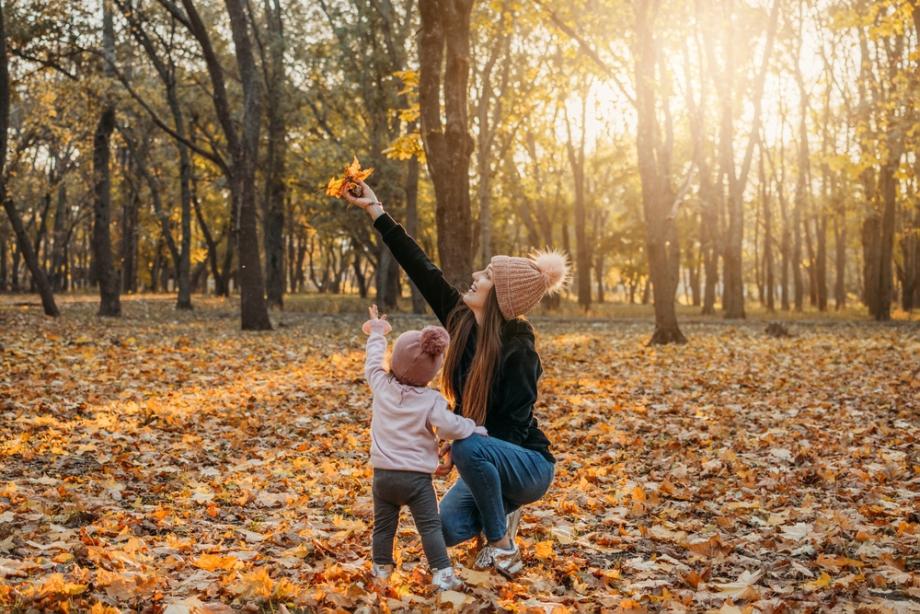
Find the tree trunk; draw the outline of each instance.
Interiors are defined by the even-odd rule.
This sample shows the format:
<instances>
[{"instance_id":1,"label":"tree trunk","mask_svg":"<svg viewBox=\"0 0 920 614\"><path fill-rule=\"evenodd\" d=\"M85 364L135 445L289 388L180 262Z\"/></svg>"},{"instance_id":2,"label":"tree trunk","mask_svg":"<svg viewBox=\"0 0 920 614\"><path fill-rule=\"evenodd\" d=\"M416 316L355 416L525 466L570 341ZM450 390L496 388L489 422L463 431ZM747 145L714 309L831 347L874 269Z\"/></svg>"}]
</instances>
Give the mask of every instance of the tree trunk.
<instances>
[{"instance_id":1,"label":"tree trunk","mask_svg":"<svg viewBox=\"0 0 920 614\"><path fill-rule=\"evenodd\" d=\"M58 187L57 201L52 232L52 248L50 272L52 288L56 291L62 291L66 289L66 277L65 273L66 263L66 252L68 237L67 227L68 223L67 214L67 193L66 186L62 181Z\"/></svg>"},{"instance_id":2,"label":"tree trunk","mask_svg":"<svg viewBox=\"0 0 920 614\"><path fill-rule=\"evenodd\" d=\"M119 279L114 268L110 235L111 208L110 140L115 124L115 108L111 105L104 109L98 121L94 136L93 161L94 215L92 246L94 269L98 280L100 292L100 305L98 313L101 316L115 317L121 314L119 290Z\"/></svg>"},{"instance_id":3,"label":"tree trunk","mask_svg":"<svg viewBox=\"0 0 920 614\"><path fill-rule=\"evenodd\" d=\"M764 231L764 248L763 259L765 294L765 306L769 313L775 312L775 282L773 248L772 201L764 163L765 154L762 141L759 160L760 172L761 194L763 209Z\"/></svg>"},{"instance_id":4,"label":"tree trunk","mask_svg":"<svg viewBox=\"0 0 920 614\"><path fill-rule=\"evenodd\" d=\"M239 71L243 88L243 112L241 137L234 156L233 171L235 182L235 205L239 212L238 242L239 256L239 267L238 271L241 299L241 325L243 330L271 330L272 326L268 314L259 251L256 211L255 168L257 161L261 110L260 106L261 96L252 49L248 20L246 16L244 0L225 0L230 20Z\"/></svg>"},{"instance_id":5,"label":"tree trunk","mask_svg":"<svg viewBox=\"0 0 920 614\"><path fill-rule=\"evenodd\" d=\"M834 287L835 301L835 310L840 311L845 307L846 301L846 284L845 280L846 264L846 233L845 218L839 213L834 218L835 260L835 283Z\"/></svg>"},{"instance_id":6,"label":"tree trunk","mask_svg":"<svg viewBox=\"0 0 920 614\"><path fill-rule=\"evenodd\" d=\"M419 97L421 132L429 173L433 182L436 200L436 220L439 255L447 282L455 285L470 280L472 272L472 236L469 185L469 166L473 143L468 131L467 103L470 50L470 15L474 0L419 0L420 28L418 42L420 64ZM444 115L446 122L442 124L441 98L442 84L442 61L444 62L443 83Z\"/></svg>"},{"instance_id":7,"label":"tree trunk","mask_svg":"<svg viewBox=\"0 0 920 614\"><path fill-rule=\"evenodd\" d=\"M879 295L881 266L880 231L881 221L877 214L873 213L864 220L862 227L863 264L863 300L872 316L879 320L880 306Z\"/></svg>"},{"instance_id":8,"label":"tree trunk","mask_svg":"<svg viewBox=\"0 0 920 614\"><path fill-rule=\"evenodd\" d=\"M568 138L566 148L573 176L574 190L574 207L576 250L576 267L578 303L585 310L589 309L591 301L591 281L590 258L587 241L586 223L585 182L585 130L587 111L587 88L583 88L581 98L581 132L577 144L574 140L567 112L563 106Z\"/></svg>"},{"instance_id":9,"label":"tree trunk","mask_svg":"<svg viewBox=\"0 0 920 614\"><path fill-rule=\"evenodd\" d=\"M894 298L892 281L893 275L893 252L895 227L896 197L896 182L895 173L898 167L899 154L889 153L889 162L880 168L879 184L883 205L878 249L879 265L878 263L877 310L874 315L877 321L886 321L891 319L891 304Z\"/></svg>"},{"instance_id":10,"label":"tree trunk","mask_svg":"<svg viewBox=\"0 0 920 614\"><path fill-rule=\"evenodd\" d=\"M405 187L407 208L406 213L407 230L411 237L418 237L418 213L417 208L418 196L419 162L417 157L413 156L407 162L407 170ZM410 278L409 282L411 294L412 312L416 314L425 314L425 299Z\"/></svg>"},{"instance_id":11,"label":"tree trunk","mask_svg":"<svg viewBox=\"0 0 920 614\"><path fill-rule=\"evenodd\" d=\"M0 293L6 292L8 285L8 267L7 263L8 241L6 228L4 225L0 225Z\"/></svg>"},{"instance_id":12,"label":"tree trunk","mask_svg":"<svg viewBox=\"0 0 920 614\"><path fill-rule=\"evenodd\" d=\"M283 29L281 8L278 0L265 0L264 9L268 32L268 47L267 70L266 107L268 123L268 147L266 165L265 196L263 202L263 238L266 257L266 287L269 306L283 308L283 297L285 284L284 263L284 227L286 144L285 106L286 100L284 61L285 43Z\"/></svg>"},{"instance_id":13,"label":"tree trunk","mask_svg":"<svg viewBox=\"0 0 920 614\"><path fill-rule=\"evenodd\" d=\"M115 108L113 103L109 102L102 111L95 130L93 145L93 189L94 193L93 254L93 264L100 290L100 303L98 315L110 317L121 316L121 309L119 291L119 278L115 271L110 237L111 203L110 140L115 126ZM114 62L114 30L111 0L104 0L103 31L103 52L107 59L107 73Z\"/></svg>"},{"instance_id":14,"label":"tree trunk","mask_svg":"<svg viewBox=\"0 0 920 614\"><path fill-rule=\"evenodd\" d=\"M137 268L139 217L139 188L133 179L127 179L128 186L123 195L121 229L122 291L126 293L137 293ZM124 171L133 175L137 173L130 161L122 166Z\"/></svg>"},{"instance_id":15,"label":"tree trunk","mask_svg":"<svg viewBox=\"0 0 920 614\"><path fill-rule=\"evenodd\" d=\"M655 80L657 59L653 31L654 15L650 15L651 8L648 3L635 3L634 8L636 15L635 75L636 79L636 100L638 113L637 132L637 148L646 235L646 251L654 294L655 330L649 344L684 343L686 339L679 329L675 307L675 293L676 289L669 262L667 241L672 235L673 219L670 215L674 198L670 183L669 148L658 142L659 127L656 115L656 85Z\"/></svg>"},{"instance_id":16,"label":"tree trunk","mask_svg":"<svg viewBox=\"0 0 920 614\"><path fill-rule=\"evenodd\" d=\"M176 309L183 310L189 310L193 308L191 297L190 268L191 248L191 220L192 198L191 179L192 169L190 154L187 144L177 140L176 144L179 156L180 178L181 234L178 265L176 271L178 289ZM184 119L179 106L177 97L173 94L171 103L172 111L177 131L181 134L185 134Z\"/></svg>"},{"instance_id":17,"label":"tree trunk","mask_svg":"<svg viewBox=\"0 0 920 614\"><path fill-rule=\"evenodd\" d=\"M734 133L733 126L736 73L734 65L733 30L728 22L721 30L729 42L724 51L726 64L724 75L713 71L712 75L717 81L716 85L720 92L721 113L720 132L720 163L728 182L728 226L724 243L723 262L724 289L723 294L723 310L726 318L745 318L743 267L744 194L751 165L754 147L759 137L762 95L779 16L780 1L774 0L767 32L767 39L758 73L755 79L752 101L754 108L751 133L748 138L740 170L736 171L733 143ZM706 45L711 68L716 66L712 45Z\"/></svg>"},{"instance_id":18,"label":"tree trunk","mask_svg":"<svg viewBox=\"0 0 920 614\"><path fill-rule=\"evenodd\" d=\"M375 289L378 302L382 309L387 310L392 310L397 307L399 290L398 280L399 266L392 254L388 249L382 249L380 255L377 268L375 272Z\"/></svg>"},{"instance_id":19,"label":"tree trunk","mask_svg":"<svg viewBox=\"0 0 920 614\"><path fill-rule=\"evenodd\" d=\"M356 249L354 250L353 265L353 271L359 294L362 299L366 299L368 295L367 281L361 267L361 254L360 250Z\"/></svg>"}]
</instances>

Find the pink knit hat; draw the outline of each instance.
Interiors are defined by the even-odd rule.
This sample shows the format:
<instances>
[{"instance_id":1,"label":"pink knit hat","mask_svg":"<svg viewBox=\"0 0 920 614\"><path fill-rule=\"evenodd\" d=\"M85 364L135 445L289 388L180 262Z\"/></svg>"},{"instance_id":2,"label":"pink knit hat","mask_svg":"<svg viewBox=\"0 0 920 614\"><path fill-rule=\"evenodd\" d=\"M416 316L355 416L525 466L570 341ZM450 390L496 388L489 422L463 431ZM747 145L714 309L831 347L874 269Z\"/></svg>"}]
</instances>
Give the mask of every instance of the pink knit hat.
<instances>
[{"instance_id":1,"label":"pink knit hat","mask_svg":"<svg viewBox=\"0 0 920 614\"><path fill-rule=\"evenodd\" d=\"M503 256L494 256L491 260L492 279L499 307L503 316L509 320L524 314L536 305L546 293L552 294L561 290L567 283L568 267L565 254L557 251L538 251L528 258Z\"/></svg>"},{"instance_id":2,"label":"pink knit hat","mask_svg":"<svg viewBox=\"0 0 920 614\"><path fill-rule=\"evenodd\" d=\"M390 361L390 370L400 383L414 386L425 386L432 380L443 363L445 351L449 344L450 336L443 327L428 326L420 331L416 330L407 331L399 336L394 345Z\"/></svg>"}]
</instances>

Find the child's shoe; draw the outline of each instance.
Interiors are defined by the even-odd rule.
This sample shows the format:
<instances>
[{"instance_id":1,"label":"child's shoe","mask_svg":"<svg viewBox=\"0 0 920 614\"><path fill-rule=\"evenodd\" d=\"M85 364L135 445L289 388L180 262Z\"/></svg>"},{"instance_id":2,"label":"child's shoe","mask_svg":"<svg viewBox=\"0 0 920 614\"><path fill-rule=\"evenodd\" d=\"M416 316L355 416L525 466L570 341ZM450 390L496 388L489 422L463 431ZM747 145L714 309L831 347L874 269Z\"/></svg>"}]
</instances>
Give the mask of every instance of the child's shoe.
<instances>
[{"instance_id":1,"label":"child's shoe","mask_svg":"<svg viewBox=\"0 0 920 614\"><path fill-rule=\"evenodd\" d=\"M390 564L382 564L372 563L371 575L374 579L374 583L380 585L385 585L393 571L394 566Z\"/></svg>"},{"instance_id":2,"label":"child's shoe","mask_svg":"<svg viewBox=\"0 0 920 614\"><path fill-rule=\"evenodd\" d=\"M433 570L432 577L432 583L437 589L442 591L451 590L460 590L464 588L464 584L460 578L455 573L452 567L448 567L438 570Z\"/></svg>"}]
</instances>

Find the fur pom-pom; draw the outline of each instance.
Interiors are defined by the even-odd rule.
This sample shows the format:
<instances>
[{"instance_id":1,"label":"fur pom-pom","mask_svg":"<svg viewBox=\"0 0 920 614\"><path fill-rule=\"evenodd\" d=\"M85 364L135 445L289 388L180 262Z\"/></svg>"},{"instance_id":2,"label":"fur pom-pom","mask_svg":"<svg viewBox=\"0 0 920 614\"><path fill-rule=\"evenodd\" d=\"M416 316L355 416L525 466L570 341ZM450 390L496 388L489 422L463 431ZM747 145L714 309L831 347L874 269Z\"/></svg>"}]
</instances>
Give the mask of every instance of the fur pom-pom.
<instances>
[{"instance_id":1,"label":"fur pom-pom","mask_svg":"<svg viewBox=\"0 0 920 614\"><path fill-rule=\"evenodd\" d=\"M450 340L450 336L446 329L435 326L428 326L422 329L419 343L422 352L435 358L445 351L449 344Z\"/></svg>"},{"instance_id":2,"label":"fur pom-pom","mask_svg":"<svg viewBox=\"0 0 920 614\"><path fill-rule=\"evenodd\" d=\"M546 251L538 251L533 254L531 258L538 270L542 273L548 294L554 294L561 291L569 282L569 268L567 256L564 252L552 250Z\"/></svg>"}]
</instances>

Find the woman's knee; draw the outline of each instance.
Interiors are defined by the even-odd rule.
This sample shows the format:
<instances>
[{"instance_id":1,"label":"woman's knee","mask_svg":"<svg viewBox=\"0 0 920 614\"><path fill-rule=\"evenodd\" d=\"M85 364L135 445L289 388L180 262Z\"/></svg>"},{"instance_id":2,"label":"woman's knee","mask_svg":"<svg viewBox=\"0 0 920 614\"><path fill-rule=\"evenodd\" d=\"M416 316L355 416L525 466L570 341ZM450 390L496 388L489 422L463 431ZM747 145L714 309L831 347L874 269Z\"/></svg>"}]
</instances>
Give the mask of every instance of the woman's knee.
<instances>
[{"instance_id":1,"label":"woman's knee","mask_svg":"<svg viewBox=\"0 0 920 614\"><path fill-rule=\"evenodd\" d=\"M475 460L478 456L481 446L479 441L480 437L476 435L473 435L464 439L453 442L451 448L451 458L454 464L459 468L465 467L471 462Z\"/></svg>"},{"instance_id":2,"label":"woman's knee","mask_svg":"<svg viewBox=\"0 0 920 614\"><path fill-rule=\"evenodd\" d=\"M477 532L473 515L473 510L466 509L463 507L453 507L445 500L449 505L442 505L440 511L440 519L441 529L446 545L450 547L463 542L474 536Z\"/></svg>"},{"instance_id":3,"label":"woman's knee","mask_svg":"<svg viewBox=\"0 0 920 614\"><path fill-rule=\"evenodd\" d=\"M471 533L468 523L456 516L450 519L442 517L441 526L441 530L446 546L451 547L461 543L471 538L476 533Z\"/></svg>"}]
</instances>

